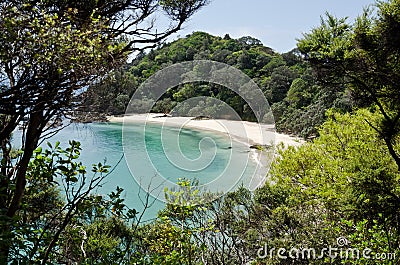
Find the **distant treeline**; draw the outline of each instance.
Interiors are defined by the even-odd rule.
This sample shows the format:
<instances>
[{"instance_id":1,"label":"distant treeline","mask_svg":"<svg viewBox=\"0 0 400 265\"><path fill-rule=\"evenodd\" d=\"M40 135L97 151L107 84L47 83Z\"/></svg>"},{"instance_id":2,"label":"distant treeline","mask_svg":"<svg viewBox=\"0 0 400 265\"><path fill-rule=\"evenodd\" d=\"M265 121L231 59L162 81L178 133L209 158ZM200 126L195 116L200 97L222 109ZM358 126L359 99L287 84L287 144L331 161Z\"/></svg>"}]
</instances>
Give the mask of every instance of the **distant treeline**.
<instances>
[{"instance_id":1,"label":"distant treeline","mask_svg":"<svg viewBox=\"0 0 400 265\"><path fill-rule=\"evenodd\" d=\"M84 111L105 113L114 115L123 114L131 97L141 83L159 70L176 63L194 60L212 60L228 64L241 70L256 82L263 91L271 106L278 131L309 137L316 135L318 126L322 124L325 119L325 111L331 108L346 111L350 110L355 103L350 94L346 92L345 86L338 82L333 90L331 85L319 84L310 66L297 49L286 53L280 54L265 46L257 39L248 36L233 40L228 34L223 37L218 37L202 32L194 32L194 33L171 43L164 44L159 47L148 52L139 54L132 62L111 74L105 79L89 88L87 92L83 107ZM214 97L229 104L244 120L255 120L251 109L241 97L230 90L219 85L206 83L190 83L168 90L155 105L152 110L153 112L167 113L179 103L195 96L201 96ZM218 110L218 105L201 111L212 117ZM196 109L191 109L189 114L197 117Z\"/></svg>"}]
</instances>

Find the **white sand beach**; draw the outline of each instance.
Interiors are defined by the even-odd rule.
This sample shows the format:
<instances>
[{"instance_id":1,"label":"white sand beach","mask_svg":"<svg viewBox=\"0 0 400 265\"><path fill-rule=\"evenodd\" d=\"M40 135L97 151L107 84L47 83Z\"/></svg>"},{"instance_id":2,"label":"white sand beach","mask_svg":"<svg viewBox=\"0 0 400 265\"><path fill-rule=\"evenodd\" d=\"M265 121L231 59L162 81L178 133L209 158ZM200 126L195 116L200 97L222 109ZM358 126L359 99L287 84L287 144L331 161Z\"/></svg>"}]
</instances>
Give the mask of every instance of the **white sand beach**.
<instances>
[{"instance_id":1,"label":"white sand beach","mask_svg":"<svg viewBox=\"0 0 400 265\"><path fill-rule=\"evenodd\" d=\"M252 122L214 119L200 120L193 120L193 117L171 117L169 116L165 117L161 114L155 113L150 113L148 114L133 114L119 117L113 116L108 117L109 122L134 123L156 123L163 124L167 126L172 126L189 128L212 131L225 134L235 140L252 145L256 144L263 145L275 145L282 143L286 146L298 146L305 142L300 138L278 133L276 133L272 125L262 125Z\"/></svg>"},{"instance_id":2,"label":"white sand beach","mask_svg":"<svg viewBox=\"0 0 400 265\"><path fill-rule=\"evenodd\" d=\"M162 114L151 113L147 114L132 114L118 117L112 116L108 117L109 122L115 122L127 124L131 123L148 124L154 123L181 128L185 128L213 132L224 135L234 141L241 143L249 147L252 145L275 146L282 143L286 146L299 146L305 142L300 138L290 136L283 134L276 133L273 125L262 125L253 122L216 119L208 119L198 120L191 117L176 117L166 116ZM251 180L246 184L249 189L253 190L262 185L267 181L267 173L272 160L270 155L275 152L271 149L266 149L273 152L264 152L252 147L249 151L251 157L258 165ZM219 187L224 184L218 184L217 187Z\"/></svg>"}]
</instances>

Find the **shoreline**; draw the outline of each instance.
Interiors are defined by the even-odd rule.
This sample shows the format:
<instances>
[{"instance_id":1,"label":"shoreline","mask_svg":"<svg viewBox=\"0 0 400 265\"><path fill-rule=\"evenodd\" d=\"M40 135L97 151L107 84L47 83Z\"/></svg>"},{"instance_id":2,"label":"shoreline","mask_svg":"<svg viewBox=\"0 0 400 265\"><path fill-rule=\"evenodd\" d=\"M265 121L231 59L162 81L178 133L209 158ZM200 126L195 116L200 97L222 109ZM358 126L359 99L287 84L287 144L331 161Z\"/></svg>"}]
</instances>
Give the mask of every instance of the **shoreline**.
<instances>
[{"instance_id":1,"label":"shoreline","mask_svg":"<svg viewBox=\"0 0 400 265\"><path fill-rule=\"evenodd\" d=\"M147 114L133 114L122 116L107 116L108 122L129 123L149 123L160 124L182 128L183 127L193 129L215 132L220 133L232 138L236 141L247 145L276 146L282 142L286 147L288 146L300 146L306 141L298 137L291 136L275 132L274 125L263 125L253 122L234 120L213 119L201 120L194 120L193 117L179 117L163 116L162 114L154 113L149 113Z\"/></svg>"},{"instance_id":2,"label":"shoreline","mask_svg":"<svg viewBox=\"0 0 400 265\"><path fill-rule=\"evenodd\" d=\"M234 141L248 148L249 156L256 164L254 179L250 182L257 184L250 189L254 189L263 185L267 179L266 174L270 165L272 157L275 155L276 146L283 142L285 149L289 146L301 146L305 141L300 138L278 133L275 132L274 125L263 125L253 122L234 120L211 119L203 120L194 120L193 117L177 117L165 116L161 114L151 113L147 114L133 114L122 116L108 116L107 121L113 123L132 124L136 123L141 124L158 124L167 126L197 130L217 133L229 138ZM261 150L251 145L258 145L266 148Z\"/></svg>"}]
</instances>

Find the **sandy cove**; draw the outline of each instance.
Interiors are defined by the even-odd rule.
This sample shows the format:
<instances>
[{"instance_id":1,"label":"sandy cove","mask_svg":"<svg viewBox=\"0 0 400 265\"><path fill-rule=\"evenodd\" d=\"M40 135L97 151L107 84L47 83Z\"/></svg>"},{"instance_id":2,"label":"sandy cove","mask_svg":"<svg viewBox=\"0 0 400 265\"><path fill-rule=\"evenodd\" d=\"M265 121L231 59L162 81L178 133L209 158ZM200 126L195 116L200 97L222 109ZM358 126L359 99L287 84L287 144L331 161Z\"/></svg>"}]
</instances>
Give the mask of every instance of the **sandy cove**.
<instances>
[{"instance_id":1,"label":"sandy cove","mask_svg":"<svg viewBox=\"0 0 400 265\"><path fill-rule=\"evenodd\" d=\"M235 140L252 145L254 144L265 145L270 145L274 144L276 145L282 142L286 146L298 146L305 142L300 138L278 133L275 132L273 126L269 125L262 125L252 122L215 119L199 120L194 120L193 117L175 117L165 116L161 114L153 113L148 114L137 114L127 115L122 117L112 116L107 117L109 122L134 123L155 123L162 124L166 126L182 127L203 130L212 131L225 134Z\"/></svg>"}]
</instances>

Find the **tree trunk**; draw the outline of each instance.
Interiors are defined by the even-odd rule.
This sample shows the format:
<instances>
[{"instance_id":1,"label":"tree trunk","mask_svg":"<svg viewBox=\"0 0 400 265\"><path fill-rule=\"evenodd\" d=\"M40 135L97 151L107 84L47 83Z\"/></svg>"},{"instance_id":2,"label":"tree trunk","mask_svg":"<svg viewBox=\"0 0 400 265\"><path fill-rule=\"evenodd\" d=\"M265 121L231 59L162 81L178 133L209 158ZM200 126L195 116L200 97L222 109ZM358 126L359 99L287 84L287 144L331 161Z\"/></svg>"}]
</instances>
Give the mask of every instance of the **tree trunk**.
<instances>
[{"instance_id":1,"label":"tree trunk","mask_svg":"<svg viewBox=\"0 0 400 265\"><path fill-rule=\"evenodd\" d=\"M386 138L384 139L387 146L389 152L391 156L392 156L396 163L398 167L398 171L400 172L400 158L399 156L394 149L391 139L388 139Z\"/></svg>"},{"instance_id":2,"label":"tree trunk","mask_svg":"<svg viewBox=\"0 0 400 265\"><path fill-rule=\"evenodd\" d=\"M32 156L34 151L37 147L42 130L43 126L43 117L42 112L37 112L32 114L27 130L25 143L23 155L18 165L16 175L16 179L14 195L12 199L11 203L8 209L7 216L9 217L13 217L20 206L23 195L25 189L26 181L26 174L29 162Z\"/></svg>"},{"instance_id":3,"label":"tree trunk","mask_svg":"<svg viewBox=\"0 0 400 265\"><path fill-rule=\"evenodd\" d=\"M31 114L31 118L27 130L23 156L17 165L15 176L15 190L10 204L2 209L2 220L0 220L1 237L0 248L0 264L7 264L8 257L12 241L11 231L13 218L20 207L26 184L26 174L29 162L32 156L34 151L37 147L41 133L44 127L45 123L43 119L43 112L39 111Z\"/></svg>"}]
</instances>

